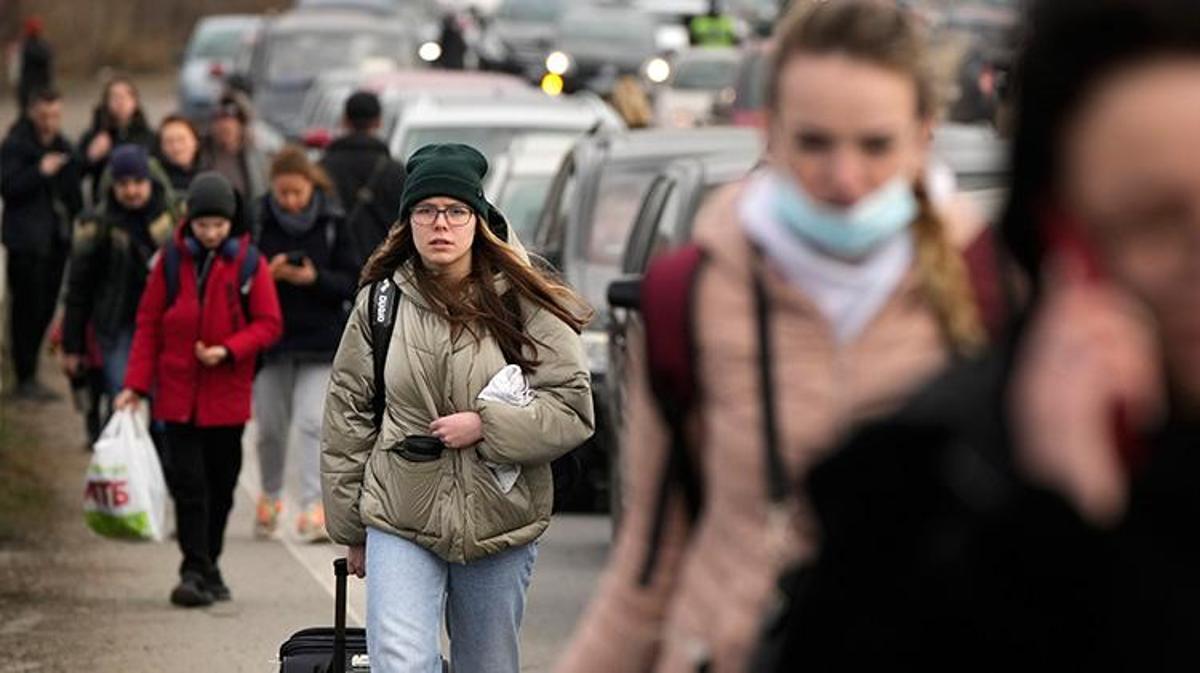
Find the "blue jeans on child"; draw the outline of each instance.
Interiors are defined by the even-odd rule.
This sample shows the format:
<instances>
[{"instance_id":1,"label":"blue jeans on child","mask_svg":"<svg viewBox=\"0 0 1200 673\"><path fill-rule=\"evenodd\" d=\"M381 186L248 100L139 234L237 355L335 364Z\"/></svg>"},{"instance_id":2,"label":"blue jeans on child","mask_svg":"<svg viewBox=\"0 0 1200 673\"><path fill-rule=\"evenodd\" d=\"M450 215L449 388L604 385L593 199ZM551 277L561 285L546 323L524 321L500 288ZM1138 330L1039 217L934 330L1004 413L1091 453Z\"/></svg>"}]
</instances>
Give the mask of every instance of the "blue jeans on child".
<instances>
[{"instance_id":1,"label":"blue jeans on child","mask_svg":"<svg viewBox=\"0 0 1200 673\"><path fill-rule=\"evenodd\" d=\"M519 633L537 550L536 542L465 564L449 563L417 544L373 528L368 528L366 549L367 583L367 636L372 673L441 673L441 627L444 615L450 642L450 659L455 673L519 673Z\"/></svg>"}]
</instances>

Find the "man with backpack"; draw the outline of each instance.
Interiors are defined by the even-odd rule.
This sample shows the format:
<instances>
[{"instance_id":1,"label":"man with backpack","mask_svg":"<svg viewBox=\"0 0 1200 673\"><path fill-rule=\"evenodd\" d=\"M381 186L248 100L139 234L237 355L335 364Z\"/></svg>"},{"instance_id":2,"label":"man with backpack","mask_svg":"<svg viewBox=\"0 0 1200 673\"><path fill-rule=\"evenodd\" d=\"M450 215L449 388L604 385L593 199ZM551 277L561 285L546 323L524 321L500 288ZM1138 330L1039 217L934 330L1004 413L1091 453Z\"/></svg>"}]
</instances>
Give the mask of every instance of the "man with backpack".
<instances>
[{"instance_id":1,"label":"man with backpack","mask_svg":"<svg viewBox=\"0 0 1200 673\"><path fill-rule=\"evenodd\" d=\"M394 222L405 180L404 167L391 158L387 146L376 136L382 125L382 112L380 100L374 93L359 91L351 95L346 102L343 123L347 133L330 144L320 164L334 180L338 197L347 217L348 229L353 238L358 258L364 261L383 240Z\"/></svg>"},{"instance_id":2,"label":"man with backpack","mask_svg":"<svg viewBox=\"0 0 1200 673\"><path fill-rule=\"evenodd\" d=\"M86 330L89 322L93 324L103 357L107 390L112 396L121 390L133 337L136 313L153 257L170 238L178 221L172 188L154 176L146 150L138 145L123 145L114 150L110 162L111 186L95 210L83 217L74 234L66 296L63 335L63 367L68 376L74 377L82 366L86 350Z\"/></svg>"}]
</instances>

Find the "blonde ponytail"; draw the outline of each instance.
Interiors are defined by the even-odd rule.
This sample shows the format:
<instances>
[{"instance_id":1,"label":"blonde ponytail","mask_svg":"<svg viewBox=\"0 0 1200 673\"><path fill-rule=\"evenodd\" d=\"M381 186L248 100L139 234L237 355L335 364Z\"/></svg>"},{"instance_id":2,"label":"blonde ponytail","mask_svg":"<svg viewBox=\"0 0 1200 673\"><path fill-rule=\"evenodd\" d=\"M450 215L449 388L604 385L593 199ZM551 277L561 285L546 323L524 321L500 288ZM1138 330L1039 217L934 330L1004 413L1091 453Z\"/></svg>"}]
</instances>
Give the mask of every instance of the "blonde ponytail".
<instances>
[{"instance_id":1,"label":"blonde ponytail","mask_svg":"<svg viewBox=\"0 0 1200 673\"><path fill-rule=\"evenodd\" d=\"M945 221L936 211L922 181L917 181L916 192L920 208L916 221L912 224L916 246L916 269L920 284L936 315L947 343L960 355L972 355L986 346L987 339L964 259L949 237Z\"/></svg>"}]
</instances>

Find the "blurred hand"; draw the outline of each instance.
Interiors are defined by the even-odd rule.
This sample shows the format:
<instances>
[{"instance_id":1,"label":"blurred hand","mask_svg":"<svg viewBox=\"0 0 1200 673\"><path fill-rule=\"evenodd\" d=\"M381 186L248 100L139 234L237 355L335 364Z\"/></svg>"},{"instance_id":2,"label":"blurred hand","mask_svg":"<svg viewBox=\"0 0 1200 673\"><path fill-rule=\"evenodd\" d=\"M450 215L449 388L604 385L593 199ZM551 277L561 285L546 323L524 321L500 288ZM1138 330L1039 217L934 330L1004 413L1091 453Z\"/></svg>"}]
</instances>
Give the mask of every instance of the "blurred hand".
<instances>
[{"instance_id":1,"label":"blurred hand","mask_svg":"<svg viewBox=\"0 0 1200 673\"><path fill-rule=\"evenodd\" d=\"M476 412L461 412L435 420L430 426L430 434L440 439L447 448L454 449L465 449L473 446L483 439L481 417Z\"/></svg>"},{"instance_id":2,"label":"blurred hand","mask_svg":"<svg viewBox=\"0 0 1200 673\"><path fill-rule=\"evenodd\" d=\"M57 174L68 161L67 155L59 152L51 152L44 155L39 163L39 172L44 176L51 177Z\"/></svg>"},{"instance_id":3,"label":"blurred hand","mask_svg":"<svg viewBox=\"0 0 1200 673\"><path fill-rule=\"evenodd\" d=\"M113 403L114 409L120 411L128 408L136 411L139 409L142 399L137 392L130 389L124 389L118 394Z\"/></svg>"},{"instance_id":4,"label":"blurred hand","mask_svg":"<svg viewBox=\"0 0 1200 673\"><path fill-rule=\"evenodd\" d=\"M1064 495L1086 519L1098 526L1114 525L1124 513L1129 482L1122 466L1114 430L1114 410L1122 404L1135 429L1141 429L1158 419L1163 409L1163 382L1160 357L1150 322L1133 300L1113 288L1082 280L1080 269L1067 269L1047 281L1047 294L1018 359L1017 372L1011 392L1019 465L1037 482Z\"/></svg>"},{"instance_id":5,"label":"blurred hand","mask_svg":"<svg viewBox=\"0 0 1200 673\"><path fill-rule=\"evenodd\" d=\"M299 286L306 286L315 283L317 276L316 268L307 256L300 267L289 263L285 254L277 254L271 260L269 268L275 280Z\"/></svg>"},{"instance_id":6,"label":"blurred hand","mask_svg":"<svg viewBox=\"0 0 1200 673\"><path fill-rule=\"evenodd\" d=\"M347 566L348 572L361 579L366 577L365 545L356 545L347 547Z\"/></svg>"},{"instance_id":7,"label":"blurred hand","mask_svg":"<svg viewBox=\"0 0 1200 673\"><path fill-rule=\"evenodd\" d=\"M108 132L101 132L94 137L90 143L86 151L88 159L93 163L98 162L109 154L112 148L112 139Z\"/></svg>"},{"instance_id":8,"label":"blurred hand","mask_svg":"<svg viewBox=\"0 0 1200 673\"><path fill-rule=\"evenodd\" d=\"M83 367L83 357L77 354L64 353L61 358L60 365L63 372L68 378L72 378L76 377Z\"/></svg>"},{"instance_id":9,"label":"blurred hand","mask_svg":"<svg viewBox=\"0 0 1200 673\"><path fill-rule=\"evenodd\" d=\"M206 367L213 367L224 361L229 355L228 349L222 345L218 345L209 347L198 341L195 345L195 353L198 360Z\"/></svg>"}]
</instances>

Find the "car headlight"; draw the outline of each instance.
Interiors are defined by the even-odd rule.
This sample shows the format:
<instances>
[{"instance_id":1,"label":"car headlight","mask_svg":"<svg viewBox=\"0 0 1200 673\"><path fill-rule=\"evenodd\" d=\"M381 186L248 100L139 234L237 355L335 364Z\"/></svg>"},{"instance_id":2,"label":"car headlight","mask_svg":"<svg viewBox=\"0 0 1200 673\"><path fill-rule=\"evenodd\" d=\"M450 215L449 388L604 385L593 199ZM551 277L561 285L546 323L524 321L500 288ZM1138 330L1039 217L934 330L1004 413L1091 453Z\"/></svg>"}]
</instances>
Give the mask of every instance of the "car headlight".
<instances>
[{"instance_id":1,"label":"car headlight","mask_svg":"<svg viewBox=\"0 0 1200 673\"><path fill-rule=\"evenodd\" d=\"M437 61L442 54L442 49L439 43L432 41L428 41L421 45L418 52L419 57L424 61L430 63Z\"/></svg>"},{"instance_id":2,"label":"car headlight","mask_svg":"<svg viewBox=\"0 0 1200 673\"><path fill-rule=\"evenodd\" d=\"M609 339L607 332L589 330L585 330L581 336L590 371L594 374L603 374L607 372L608 359L609 355L608 349Z\"/></svg>"},{"instance_id":3,"label":"car headlight","mask_svg":"<svg viewBox=\"0 0 1200 673\"><path fill-rule=\"evenodd\" d=\"M670 75L671 71L670 64L664 59L660 57L656 57L648 62L645 69L646 75L649 80L657 85L666 82Z\"/></svg>"},{"instance_id":4,"label":"car headlight","mask_svg":"<svg viewBox=\"0 0 1200 673\"><path fill-rule=\"evenodd\" d=\"M571 60L569 56L561 51L555 51L548 55L545 62L546 70L552 74L561 76L567 73L571 66Z\"/></svg>"}]
</instances>

